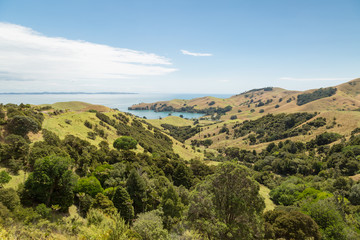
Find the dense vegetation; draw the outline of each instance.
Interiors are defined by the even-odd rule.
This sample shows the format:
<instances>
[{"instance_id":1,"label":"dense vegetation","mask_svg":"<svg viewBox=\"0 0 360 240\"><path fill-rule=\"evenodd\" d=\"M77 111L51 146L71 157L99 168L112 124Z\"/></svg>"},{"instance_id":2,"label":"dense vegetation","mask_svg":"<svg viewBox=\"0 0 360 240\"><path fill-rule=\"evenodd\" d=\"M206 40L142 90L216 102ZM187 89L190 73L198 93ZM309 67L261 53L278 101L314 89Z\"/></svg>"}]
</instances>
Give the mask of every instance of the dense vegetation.
<instances>
[{"instance_id":1,"label":"dense vegetation","mask_svg":"<svg viewBox=\"0 0 360 240\"><path fill-rule=\"evenodd\" d=\"M360 239L360 185L353 176L360 172L360 131L356 128L347 139L336 133L325 131L326 120L311 113L268 115L258 119L236 124L234 128L237 137L254 135L253 144L286 138L324 127L324 131L307 142L286 140L270 143L261 151L251 151L234 147L220 147L216 153L211 152L213 159L220 163L209 165L198 159L186 161L174 153L171 139L159 129L142 120L118 112L104 113L92 111L92 120L73 122L92 132L97 124L110 131L116 132L116 140L109 143L105 138L96 146L85 140L70 134L61 139L53 132L41 128L44 117L38 110L27 105L0 105L0 163L2 168L0 172L0 239L246 239ZM197 133L197 127L177 127L165 125L171 135L180 140L185 140ZM275 209L264 210L267 206L259 193L264 186L270 189L270 198L277 205ZM191 141L193 148L212 145L213 141L205 135L205 139ZM22 184L8 185L20 174L25 173ZM29 132L41 134L42 138L32 142ZM219 132L229 134L230 130L225 123Z\"/></svg>"},{"instance_id":2,"label":"dense vegetation","mask_svg":"<svg viewBox=\"0 0 360 240\"><path fill-rule=\"evenodd\" d=\"M263 90L264 91L272 91L273 89L273 87L264 87L266 88L261 88L253 89L246 91L238 95L248 94L249 93L261 91Z\"/></svg>"},{"instance_id":3,"label":"dense vegetation","mask_svg":"<svg viewBox=\"0 0 360 240\"><path fill-rule=\"evenodd\" d=\"M284 139L295 136L307 134L310 130L318 128L326 125L326 118L317 118L307 123L305 123L316 116L316 113L313 114L309 113L302 113L286 114L285 113L276 115L268 114L262 117L255 120L247 120L241 123L236 124L233 126L234 132L234 138L243 137L247 135L251 145L264 142L270 142L276 140Z\"/></svg>"},{"instance_id":4,"label":"dense vegetation","mask_svg":"<svg viewBox=\"0 0 360 240\"><path fill-rule=\"evenodd\" d=\"M360 169L360 164L358 160L360 155L360 135L353 134L349 140L330 146L326 145L334 140L334 134L323 133L310 142L304 143L287 140L277 144L271 143L260 153L243 150L233 147L220 150L226 159L241 162L255 171L254 176L258 182L267 186L271 189L270 195L272 200L281 207L265 214L265 238L270 239L288 236L288 239L304 239L304 236L321 239L359 239L359 221L357 217L359 213L359 184L347 177L358 173ZM290 230L287 226L298 226Z\"/></svg>"},{"instance_id":5,"label":"dense vegetation","mask_svg":"<svg viewBox=\"0 0 360 240\"><path fill-rule=\"evenodd\" d=\"M200 127L196 126L195 127L187 126L175 126L168 124L161 124L161 126L165 129L169 130L171 136L173 136L173 137L181 142L184 142L185 140L190 138L200 132Z\"/></svg>"},{"instance_id":6,"label":"dense vegetation","mask_svg":"<svg viewBox=\"0 0 360 240\"><path fill-rule=\"evenodd\" d=\"M321 88L311 93L307 93L299 94L297 97L297 105L299 105L300 106L308 103L322 98L329 97L335 94L337 90L338 89L330 87L328 88Z\"/></svg>"}]
</instances>

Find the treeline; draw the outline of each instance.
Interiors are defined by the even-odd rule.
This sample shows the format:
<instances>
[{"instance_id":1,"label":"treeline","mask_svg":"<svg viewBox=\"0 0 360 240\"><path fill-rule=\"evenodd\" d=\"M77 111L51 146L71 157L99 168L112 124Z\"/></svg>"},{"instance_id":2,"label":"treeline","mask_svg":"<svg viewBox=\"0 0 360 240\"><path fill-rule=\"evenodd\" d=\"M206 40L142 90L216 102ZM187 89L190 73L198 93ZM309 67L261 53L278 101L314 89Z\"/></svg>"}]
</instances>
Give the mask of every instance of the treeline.
<instances>
[{"instance_id":1,"label":"treeline","mask_svg":"<svg viewBox=\"0 0 360 240\"><path fill-rule=\"evenodd\" d=\"M308 103L322 98L329 97L335 94L337 90L336 88L330 87L328 88L321 88L311 93L309 93L299 94L297 97L297 105L299 105L300 106Z\"/></svg>"},{"instance_id":2,"label":"treeline","mask_svg":"<svg viewBox=\"0 0 360 240\"><path fill-rule=\"evenodd\" d=\"M244 137L244 136L248 135L249 143L252 145L265 142L269 142L273 141L306 134L310 131L326 125L326 119L321 117L315 119L307 123L305 123L316 116L316 113L301 113L287 114L283 113L278 115L268 114L255 120L245 120L244 122L235 124L233 127L234 131L234 138Z\"/></svg>"},{"instance_id":3,"label":"treeline","mask_svg":"<svg viewBox=\"0 0 360 240\"><path fill-rule=\"evenodd\" d=\"M266 88L262 88L252 89L248 91L243 92L238 95L241 95L246 94L254 92L260 91L264 90L262 91L272 91L273 89L273 87L264 87Z\"/></svg>"},{"instance_id":4,"label":"treeline","mask_svg":"<svg viewBox=\"0 0 360 240\"><path fill-rule=\"evenodd\" d=\"M200 132L200 127L198 126L193 127L189 126L176 126L168 124L161 124L161 125L164 129L169 130L171 136L172 136L176 139L181 142L184 142L188 139Z\"/></svg>"}]
</instances>

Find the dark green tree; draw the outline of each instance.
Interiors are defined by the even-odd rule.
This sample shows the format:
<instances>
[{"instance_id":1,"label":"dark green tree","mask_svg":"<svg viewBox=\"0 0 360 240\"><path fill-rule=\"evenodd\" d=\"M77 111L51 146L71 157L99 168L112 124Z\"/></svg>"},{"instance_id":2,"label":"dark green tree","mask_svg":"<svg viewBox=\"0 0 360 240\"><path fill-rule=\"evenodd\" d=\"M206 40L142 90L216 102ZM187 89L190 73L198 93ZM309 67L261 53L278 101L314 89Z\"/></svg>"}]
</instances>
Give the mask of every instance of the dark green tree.
<instances>
[{"instance_id":1,"label":"dark green tree","mask_svg":"<svg viewBox=\"0 0 360 240\"><path fill-rule=\"evenodd\" d=\"M352 204L355 205L360 205L360 184L356 184L351 187L349 199Z\"/></svg>"},{"instance_id":2,"label":"dark green tree","mask_svg":"<svg viewBox=\"0 0 360 240\"><path fill-rule=\"evenodd\" d=\"M5 143L3 153L3 159L7 160L13 158L13 159L25 161L27 158L29 151L29 145L27 141L22 137L18 135L11 134L5 138Z\"/></svg>"},{"instance_id":3,"label":"dark green tree","mask_svg":"<svg viewBox=\"0 0 360 240\"><path fill-rule=\"evenodd\" d=\"M135 213L136 214L137 214L144 211L145 206L146 190L146 183L144 180L138 173L135 169L131 170L131 171L126 183L127 192L128 192L130 196L133 201L133 205Z\"/></svg>"},{"instance_id":4,"label":"dark green tree","mask_svg":"<svg viewBox=\"0 0 360 240\"><path fill-rule=\"evenodd\" d=\"M76 181L76 177L69 167L71 167L69 158L61 157L52 155L44 158L38 159L35 163L33 172L31 173L26 181L22 197L24 200L28 200L46 204L49 207L53 205L59 205L64 212L73 204L74 195L73 191Z\"/></svg>"},{"instance_id":5,"label":"dark green tree","mask_svg":"<svg viewBox=\"0 0 360 240\"><path fill-rule=\"evenodd\" d=\"M177 167L175 168L173 176L174 185L178 186L182 185L189 189L191 187L192 183L192 173L189 167L188 167L183 163L179 163Z\"/></svg>"},{"instance_id":6,"label":"dark green tree","mask_svg":"<svg viewBox=\"0 0 360 240\"><path fill-rule=\"evenodd\" d=\"M172 185L163 193L162 197L161 204L164 214L164 224L167 229L171 229L171 226L175 223L179 221L182 215L182 210L183 212L184 207L178 194L173 186Z\"/></svg>"},{"instance_id":7,"label":"dark green tree","mask_svg":"<svg viewBox=\"0 0 360 240\"><path fill-rule=\"evenodd\" d=\"M5 170L1 171L0 172L0 188L2 188L4 184L8 183L12 178Z\"/></svg>"},{"instance_id":8,"label":"dark green tree","mask_svg":"<svg viewBox=\"0 0 360 240\"><path fill-rule=\"evenodd\" d=\"M114 195L113 200L114 205L117 209L119 211L120 215L127 223L131 221L134 217L134 209L132 205L133 201L131 199L129 194L126 190L126 189L120 186L118 187L117 187Z\"/></svg>"},{"instance_id":9,"label":"dark green tree","mask_svg":"<svg viewBox=\"0 0 360 240\"><path fill-rule=\"evenodd\" d=\"M59 137L53 132L50 131L46 129L43 129L42 132L43 137L45 142L49 145L55 146L59 146L61 145L61 141Z\"/></svg>"},{"instance_id":10,"label":"dark green tree","mask_svg":"<svg viewBox=\"0 0 360 240\"><path fill-rule=\"evenodd\" d=\"M188 219L194 228L198 230L210 239L262 239L263 235L262 226L262 213L265 206L263 199L259 194L259 186L250 176L248 169L235 163L229 162L219 165L214 175L210 176L202 183L200 183L192 193L188 213Z\"/></svg>"},{"instance_id":11,"label":"dark green tree","mask_svg":"<svg viewBox=\"0 0 360 240\"><path fill-rule=\"evenodd\" d=\"M12 118L7 125L7 128L8 132L14 134L24 136L30 132L32 132L37 133L41 128L41 124L37 121L32 118L25 116L19 116L17 115Z\"/></svg>"},{"instance_id":12,"label":"dark green tree","mask_svg":"<svg viewBox=\"0 0 360 240\"><path fill-rule=\"evenodd\" d=\"M119 150L125 150L136 149L137 141L133 138L129 136L123 136L121 137L116 139L113 144L114 148L118 149Z\"/></svg>"},{"instance_id":13,"label":"dark green tree","mask_svg":"<svg viewBox=\"0 0 360 240\"><path fill-rule=\"evenodd\" d=\"M279 239L294 240L311 239L318 240L321 238L319 228L315 221L307 215L297 211L272 210L267 212L264 214L265 224L265 239Z\"/></svg>"}]
</instances>

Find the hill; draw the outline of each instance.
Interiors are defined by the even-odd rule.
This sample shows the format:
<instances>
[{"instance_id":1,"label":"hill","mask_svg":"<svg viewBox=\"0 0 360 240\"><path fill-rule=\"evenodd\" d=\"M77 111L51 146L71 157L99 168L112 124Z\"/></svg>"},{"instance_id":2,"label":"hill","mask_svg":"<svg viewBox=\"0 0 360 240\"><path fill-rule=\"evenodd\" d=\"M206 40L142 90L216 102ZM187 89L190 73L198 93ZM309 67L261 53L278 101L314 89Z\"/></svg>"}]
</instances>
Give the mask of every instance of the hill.
<instances>
[{"instance_id":1,"label":"hill","mask_svg":"<svg viewBox=\"0 0 360 240\"><path fill-rule=\"evenodd\" d=\"M184 100L176 99L168 101L163 101L152 103L142 103L131 106L130 109L151 109L157 111L178 111L199 112L214 116L219 115L221 120L227 120L233 117L242 120L256 118L268 113L277 113L305 112L315 111L319 112L326 111L350 111L360 108L360 79L355 79L346 83L337 86L321 89L313 89L302 92L298 91L291 91L279 88L270 87L252 90L224 99L209 97L205 97L188 100Z\"/></svg>"},{"instance_id":2,"label":"hill","mask_svg":"<svg viewBox=\"0 0 360 240\"><path fill-rule=\"evenodd\" d=\"M178 99L153 103L143 103L131 106L131 109L152 109L156 111L180 111L201 112L209 114L206 118L215 120L219 119L222 121L214 121L206 126L198 126L200 127L196 134L189 134L196 129L188 127L193 126L188 120L176 120L173 117L171 122L163 121L163 124L156 125L174 136L181 134L188 139L184 143L206 149L219 149L231 146L260 150L264 148L268 142L277 142L289 139L296 141L309 141L325 131L341 133L345 137L349 137L352 131L359 126L360 118L360 113L356 110L360 109L360 79L354 79L354 80L332 87L308 90L303 92L297 91L291 91L279 88L268 87L259 89L254 89L225 99L221 99L212 97L205 97L188 100L182 100ZM262 130L262 125L253 130L239 135L237 126L246 121L255 121L262 118L266 119L269 113L272 117L267 119L267 121L280 121L275 119L278 115L285 114L278 119L284 119L295 113L316 113L315 116L288 130L285 136L280 139L271 139L268 141L258 141L250 144L249 137L253 133L257 138ZM304 131L304 128L308 129L308 124L318 118L324 120L324 125ZM154 122L158 122L162 120L147 120ZM204 141L209 142L203 146ZM274 128L270 131L276 131ZM175 122L180 121L182 124Z\"/></svg>"},{"instance_id":3,"label":"hill","mask_svg":"<svg viewBox=\"0 0 360 240\"><path fill-rule=\"evenodd\" d=\"M360 112L355 107L334 109L345 102L338 103L337 99L357 99L357 80L334 87L298 92L269 87L249 91L224 100L209 98L196 99L199 105L206 103L209 108L183 107L190 111L204 111L212 115L212 119L186 119L171 116L161 119L143 119L105 107L78 102L72 102L38 106L6 104L0 107L0 237L16 236L22 239L118 239L120 232L124 239L142 239L147 236L142 226L155 225L157 230L146 230L154 234L160 234L166 239L194 239L219 238L242 239L251 239L250 235L242 237L241 233L234 231L230 235L226 229L236 225L235 229L260 228L259 239L287 238L287 232L297 235L286 223L278 230L279 221L304 223L296 226L299 232L307 231L307 237L316 239L358 239L360 222L358 218L360 187L358 183L360 168ZM113 141L119 138L120 144L112 146ZM210 223L211 228L202 226L204 222ZM220 100L219 107L210 107ZM224 203L231 202L231 209ZM229 215L234 220L228 221ZM173 100L178 104L181 100Z\"/></svg>"},{"instance_id":4,"label":"hill","mask_svg":"<svg viewBox=\"0 0 360 240\"><path fill-rule=\"evenodd\" d=\"M111 109L107 107L100 105L96 105L78 101L73 101L69 102L59 102L52 104L44 104L39 106L45 109L50 109L66 111L78 111L83 112L91 110L95 110L101 112L109 112Z\"/></svg>"}]
</instances>

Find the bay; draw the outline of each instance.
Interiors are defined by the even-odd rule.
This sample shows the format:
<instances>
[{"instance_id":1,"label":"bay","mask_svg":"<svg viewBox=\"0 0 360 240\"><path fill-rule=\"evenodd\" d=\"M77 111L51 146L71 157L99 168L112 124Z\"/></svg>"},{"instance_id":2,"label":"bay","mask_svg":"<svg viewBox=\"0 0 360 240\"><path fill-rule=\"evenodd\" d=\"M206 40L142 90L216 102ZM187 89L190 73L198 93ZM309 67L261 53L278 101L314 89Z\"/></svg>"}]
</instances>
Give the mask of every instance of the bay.
<instances>
[{"instance_id":1,"label":"bay","mask_svg":"<svg viewBox=\"0 0 360 240\"><path fill-rule=\"evenodd\" d=\"M234 94L186 94L182 93L178 94L150 93L138 93L136 94L0 94L0 103L6 104L9 103L20 104L20 103L37 105L42 104L52 104L57 102L78 101L87 102L87 103L103 105L112 108L116 108L123 112L128 112L140 117L145 117L149 119L154 119L163 118L169 115L178 116L183 115L184 118L198 118L204 115L197 113L175 112L157 112L150 110L128 110L128 107L141 102L150 103L160 101L165 101L175 99L189 99L207 96L211 96L221 98L228 98Z\"/></svg>"}]
</instances>

